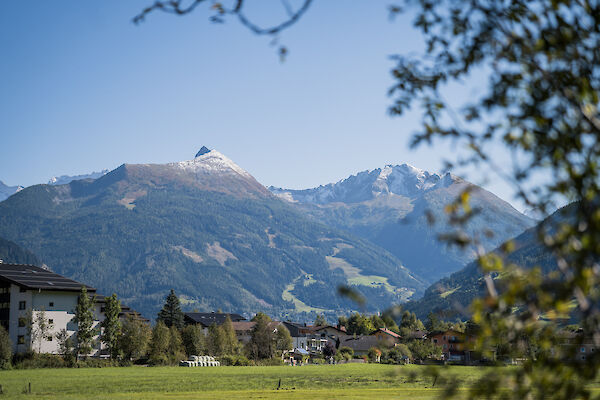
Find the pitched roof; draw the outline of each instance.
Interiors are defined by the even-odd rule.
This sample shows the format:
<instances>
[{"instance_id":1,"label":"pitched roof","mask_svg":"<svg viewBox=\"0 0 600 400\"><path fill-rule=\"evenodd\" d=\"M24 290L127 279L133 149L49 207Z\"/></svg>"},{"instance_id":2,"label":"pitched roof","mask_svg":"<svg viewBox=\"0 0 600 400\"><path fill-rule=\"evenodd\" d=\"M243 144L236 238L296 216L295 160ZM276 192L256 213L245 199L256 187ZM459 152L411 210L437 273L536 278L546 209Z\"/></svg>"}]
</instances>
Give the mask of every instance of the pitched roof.
<instances>
[{"instance_id":1,"label":"pitched roof","mask_svg":"<svg viewBox=\"0 0 600 400\"><path fill-rule=\"evenodd\" d=\"M373 332L372 335L378 333L376 332L381 332L395 338L400 338L402 337L398 334L386 328L380 328Z\"/></svg>"},{"instance_id":2,"label":"pitched roof","mask_svg":"<svg viewBox=\"0 0 600 400\"><path fill-rule=\"evenodd\" d=\"M244 321L247 320L242 316L238 314L228 313L217 313L213 312L209 313L186 312L184 315L186 322L191 323L201 324L206 327L207 327L213 324L219 325L223 324L228 315L233 322Z\"/></svg>"},{"instance_id":3,"label":"pitched roof","mask_svg":"<svg viewBox=\"0 0 600 400\"><path fill-rule=\"evenodd\" d=\"M59 291L74 291L79 292L84 285L89 292L95 292L96 289L79 282L72 280L43 268L31 265L19 264L10 264L0 263L0 279L28 289L35 289Z\"/></svg>"},{"instance_id":4,"label":"pitched roof","mask_svg":"<svg viewBox=\"0 0 600 400\"><path fill-rule=\"evenodd\" d=\"M233 329L237 332L250 331L253 329L256 323L255 321L240 321L236 322L232 322ZM269 328L273 330L277 329L282 323L283 322L277 321L270 321L268 324Z\"/></svg>"},{"instance_id":5,"label":"pitched roof","mask_svg":"<svg viewBox=\"0 0 600 400\"><path fill-rule=\"evenodd\" d=\"M314 326L313 329L315 332L326 329L332 329L345 334L346 332L346 328L343 326L337 325L339 326L328 325L324 325L326 326Z\"/></svg>"}]
</instances>

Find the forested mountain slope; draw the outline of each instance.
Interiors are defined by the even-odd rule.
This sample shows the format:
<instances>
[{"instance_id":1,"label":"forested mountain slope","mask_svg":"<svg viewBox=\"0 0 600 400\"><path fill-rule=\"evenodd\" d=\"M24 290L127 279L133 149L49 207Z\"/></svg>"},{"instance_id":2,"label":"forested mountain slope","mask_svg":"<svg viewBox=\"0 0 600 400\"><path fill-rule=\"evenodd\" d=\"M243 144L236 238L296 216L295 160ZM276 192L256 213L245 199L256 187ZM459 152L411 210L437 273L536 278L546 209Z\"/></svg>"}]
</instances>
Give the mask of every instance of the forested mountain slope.
<instances>
[{"instance_id":1,"label":"forested mountain slope","mask_svg":"<svg viewBox=\"0 0 600 400\"><path fill-rule=\"evenodd\" d=\"M477 262L471 262L466 267L446 278L440 280L429 287L421 299L407 303L406 308L416 313L419 317L425 318L431 311L449 319L459 318L465 319L470 316L469 306L476 297L485 294L485 283ZM567 206L558 210L537 226L529 229L512 240L516 249L505 258L505 262L512 263L524 268L541 267L545 273L554 270L557 265L554 257L539 240L538 229L541 224L547 229L551 229L567 219L572 206Z\"/></svg>"},{"instance_id":2,"label":"forested mountain slope","mask_svg":"<svg viewBox=\"0 0 600 400\"><path fill-rule=\"evenodd\" d=\"M354 305L336 296L336 288L340 283L355 285L369 300L368 304L375 310L406 299L426 288L424 283L403 266L392 254L366 241L316 222L272 194L249 174L222 154L203 148L194 159L170 164L125 164L96 180L77 180L65 185L38 185L27 188L0 203L0 235L24 245L39 255L52 270L95 287L105 294L116 292L125 303L153 318L171 287L181 296L185 309L245 312L267 311L274 316L293 316L303 312L347 312Z\"/></svg>"}]
</instances>

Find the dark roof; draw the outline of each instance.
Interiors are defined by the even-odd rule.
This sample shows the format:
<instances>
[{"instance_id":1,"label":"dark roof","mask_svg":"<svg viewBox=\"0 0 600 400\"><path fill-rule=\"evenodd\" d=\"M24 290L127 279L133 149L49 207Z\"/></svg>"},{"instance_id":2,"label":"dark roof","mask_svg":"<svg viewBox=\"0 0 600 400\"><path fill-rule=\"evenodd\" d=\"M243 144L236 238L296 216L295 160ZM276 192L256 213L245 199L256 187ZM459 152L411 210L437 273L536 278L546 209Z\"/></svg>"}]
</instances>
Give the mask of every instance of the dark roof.
<instances>
[{"instance_id":1,"label":"dark roof","mask_svg":"<svg viewBox=\"0 0 600 400\"><path fill-rule=\"evenodd\" d=\"M206 313L186 312L184 315L185 322L189 324L192 323L197 324L201 324L206 327L207 327L213 324L219 325L223 324L228 315L233 322L245 321L246 319L242 316L238 314L230 313Z\"/></svg>"},{"instance_id":2,"label":"dark roof","mask_svg":"<svg viewBox=\"0 0 600 400\"><path fill-rule=\"evenodd\" d=\"M119 315L119 317L130 315L131 315L136 318L146 322L150 322L150 320L142 316L140 313L133 309L121 303L121 312ZM96 301L96 303L101 305L102 309L106 303L106 296L96 293L95 303Z\"/></svg>"},{"instance_id":3,"label":"dark roof","mask_svg":"<svg viewBox=\"0 0 600 400\"><path fill-rule=\"evenodd\" d=\"M56 290L59 291L75 291L79 292L84 285L89 292L95 292L95 288L88 286L76 281L72 280L50 271L33 265L15 264L10 264L0 263L0 279L28 289Z\"/></svg>"}]
</instances>

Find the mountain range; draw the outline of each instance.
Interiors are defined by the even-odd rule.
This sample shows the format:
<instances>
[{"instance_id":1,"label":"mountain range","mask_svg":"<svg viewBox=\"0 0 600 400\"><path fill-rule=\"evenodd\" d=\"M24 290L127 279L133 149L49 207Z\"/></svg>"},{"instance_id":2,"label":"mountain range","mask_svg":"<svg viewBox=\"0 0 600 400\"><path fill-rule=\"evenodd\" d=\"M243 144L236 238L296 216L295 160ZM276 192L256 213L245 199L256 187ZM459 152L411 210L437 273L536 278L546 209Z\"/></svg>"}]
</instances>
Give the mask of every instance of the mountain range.
<instances>
[{"instance_id":1,"label":"mountain range","mask_svg":"<svg viewBox=\"0 0 600 400\"><path fill-rule=\"evenodd\" d=\"M336 286L352 285L366 297L369 311L383 310L392 304L420 297L429 283L458 270L473 258L472 254L447 247L438 241L438 235L449 229L443 208L466 188L471 188L472 204L481 212L467 229L471 234L485 227L496 235L484 238L489 249L531 226L534 222L494 195L451 174L433 174L405 164L361 172L339 182L308 190L267 189L242 168L218 151L202 147L191 160L164 164L124 164L110 172L102 171L95 176L60 177L45 185L37 185L22 189L0 203L0 236L32 251L54 271L94 286L104 293L116 293L127 303L150 317L160 308L166 292L173 287L180 296L184 309L235 311L245 313L265 311L273 316L306 319L318 312L333 316L354 309L357 305L336 296ZM438 222L432 226L427 223L431 216Z\"/></svg>"},{"instance_id":2,"label":"mountain range","mask_svg":"<svg viewBox=\"0 0 600 400\"><path fill-rule=\"evenodd\" d=\"M54 271L98 288L103 293L117 293L123 301L149 316L155 315L170 287L177 291L186 309L237 311L249 313L262 310L279 317L318 312L336 314L354 308L353 304L336 296L336 287L341 284L354 285L368 300L368 305L373 311L422 293L426 285L387 251L363 239L316 222L288 203L280 200L244 170L221 153L204 148L191 160L166 164L125 164L95 180L76 180L64 185L36 185L24 189L0 203L0 235L34 252Z\"/></svg>"},{"instance_id":3,"label":"mountain range","mask_svg":"<svg viewBox=\"0 0 600 400\"><path fill-rule=\"evenodd\" d=\"M348 231L386 249L400 259L403 265L430 283L460 269L475 258L474 252L446 246L439 241L440 235L451 231L444 208L466 189L470 188L470 203L477 215L467 223L465 231L470 236L477 235L484 248L490 250L534 225L535 221L519 212L508 203L486 190L449 173L442 175L428 172L403 163L361 172L335 183L304 190L294 190L269 187L273 193L294 205L315 219L340 229ZM490 231L492 235L482 235L483 230Z\"/></svg>"}]
</instances>

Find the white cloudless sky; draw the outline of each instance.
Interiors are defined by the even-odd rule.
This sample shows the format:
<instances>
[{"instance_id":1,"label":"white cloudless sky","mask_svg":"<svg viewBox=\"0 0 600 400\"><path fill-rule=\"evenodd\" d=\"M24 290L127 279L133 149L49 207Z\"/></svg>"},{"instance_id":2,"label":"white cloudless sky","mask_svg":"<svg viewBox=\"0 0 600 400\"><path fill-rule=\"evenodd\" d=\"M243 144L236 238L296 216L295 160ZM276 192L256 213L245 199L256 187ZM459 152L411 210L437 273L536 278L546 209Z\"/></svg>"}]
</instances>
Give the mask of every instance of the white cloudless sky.
<instances>
[{"instance_id":1,"label":"white cloudless sky","mask_svg":"<svg viewBox=\"0 0 600 400\"><path fill-rule=\"evenodd\" d=\"M444 141L432 147L409 148L409 141L419 124L418 109L403 117L390 117L386 111L393 101L386 92L393 83L390 73L393 54L422 53L423 45L419 33L412 28L409 15L389 21L386 1L361 0L351 1L338 0L316 1L303 19L278 37L290 50L288 58L281 64L270 38L255 36L233 20L221 25L208 22L207 6L184 18L156 12L136 27L130 19L153 0L60 0L22 0L0 3L0 156L0 180L9 185L29 185L47 182L52 176L81 174L119 166L124 163L161 163L191 159L202 145L219 150L255 176L261 184L290 188L306 188L337 181L357 172L393 164L407 163L434 172L441 171L443 158L451 158L461 150ZM280 0L249 1L249 11L260 23L277 22L283 15ZM493 176L467 170L460 173L514 204L511 188ZM452 102L467 99L485 80L448 91Z\"/></svg>"}]
</instances>

